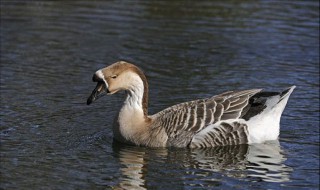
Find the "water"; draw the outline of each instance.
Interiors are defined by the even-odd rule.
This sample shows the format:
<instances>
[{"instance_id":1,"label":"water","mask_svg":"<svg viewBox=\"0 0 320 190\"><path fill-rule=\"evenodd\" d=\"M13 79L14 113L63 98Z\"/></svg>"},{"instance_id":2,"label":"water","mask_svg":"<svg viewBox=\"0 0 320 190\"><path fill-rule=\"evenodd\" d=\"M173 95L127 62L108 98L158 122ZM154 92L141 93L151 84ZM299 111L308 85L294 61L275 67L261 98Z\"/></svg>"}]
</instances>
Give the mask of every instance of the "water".
<instances>
[{"instance_id":1,"label":"water","mask_svg":"<svg viewBox=\"0 0 320 190\"><path fill-rule=\"evenodd\" d=\"M1 189L8 189L168 189L319 189L319 1L219 1L210 2L176 1L120 1L79 1L57 2L41 1L23 2L1 1L1 137ZM118 60L125 60L135 63L146 72L150 87L150 113L154 113L174 104L194 99L208 97L231 89L264 88L268 90L281 90L292 85L298 85L289 101L281 121L281 133L278 141L263 144L222 147L200 150L133 147L114 143L112 137L112 121L123 100L123 94L105 97L87 107L86 100L95 86L91 81L92 74L97 70Z\"/></svg>"}]
</instances>

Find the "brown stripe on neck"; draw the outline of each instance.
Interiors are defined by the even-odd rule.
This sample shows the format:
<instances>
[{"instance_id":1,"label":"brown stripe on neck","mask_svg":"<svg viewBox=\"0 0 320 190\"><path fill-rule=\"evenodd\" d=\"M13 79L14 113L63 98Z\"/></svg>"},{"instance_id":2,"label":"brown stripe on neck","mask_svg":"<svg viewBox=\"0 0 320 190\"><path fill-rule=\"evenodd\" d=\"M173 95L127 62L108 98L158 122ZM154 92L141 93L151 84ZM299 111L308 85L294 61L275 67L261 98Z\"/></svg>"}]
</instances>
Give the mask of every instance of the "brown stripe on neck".
<instances>
[{"instance_id":1,"label":"brown stripe on neck","mask_svg":"<svg viewBox=\"0 0 320 190\"><path fill-rule=\"evenodd\" d=\"M147 119L148 113L148 91L149 91L148 87L148 83L146 77L143 72L142 70L137 67L133 65L131 66L134 66L130 69L133 69L131 70L138 74L141 79L142 79L144 87L144 91L143 95L142 104L144 115Z\"/></svg>"}]
</instances>

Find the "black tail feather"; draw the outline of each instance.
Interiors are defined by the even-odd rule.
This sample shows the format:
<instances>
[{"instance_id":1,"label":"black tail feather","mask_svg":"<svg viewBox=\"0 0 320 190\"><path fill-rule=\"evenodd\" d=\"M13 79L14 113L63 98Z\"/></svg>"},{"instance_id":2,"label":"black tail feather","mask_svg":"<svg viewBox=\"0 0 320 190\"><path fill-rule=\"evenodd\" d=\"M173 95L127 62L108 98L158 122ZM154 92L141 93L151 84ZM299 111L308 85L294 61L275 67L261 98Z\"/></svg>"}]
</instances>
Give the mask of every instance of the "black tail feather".
<instances>
[{"instance_id":1,"label":"black tail feather","mask_svg":"<svg viewBox=\"0 0 320 190\"><path fill-rule=\"evenodd\" d=\"M244 109L242 114L240 117L246 120L248 120L256 115L257 115L263 111L266 107L266 101L271 97L276 96L280 96L280 98L279 102L285 98L292 88L295 88L295 86L293 86L281 92L260 92L251 97L248 104Z\"/></svg>"}]
</instances>

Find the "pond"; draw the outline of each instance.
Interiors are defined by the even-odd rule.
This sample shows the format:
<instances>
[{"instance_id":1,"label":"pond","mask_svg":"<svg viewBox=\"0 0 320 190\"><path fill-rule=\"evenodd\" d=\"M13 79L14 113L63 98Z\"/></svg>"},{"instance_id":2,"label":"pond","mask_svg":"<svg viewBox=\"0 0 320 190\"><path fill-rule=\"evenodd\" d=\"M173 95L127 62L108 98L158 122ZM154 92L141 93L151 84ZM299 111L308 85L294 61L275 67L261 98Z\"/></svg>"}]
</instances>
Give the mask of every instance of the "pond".
<instances>
[{"instance_id":1,"label":"pond","mask_svg":"<svg viewBox=\"0 0 320 190\"><path fill-rule=\"evenodd\" d=\"M0 111L1 163L1 188L6 189L290 189L319 189L319 1L291 1L83 1L33 1L27 2L1 1L1 107ZM297 86L290 98L281 120L280 140L260 144L231 146L195 150L171 148L149 148L124 145L113 141L112 126L113 120L124 99L123 94L104 97L87 107L86 100L95 86L91 78L95 71L119 60L126 60L139 66L146 73L150 89L150 115L175 104L200 98L206 98L230 90L257 88L273 91L280 91L292 85Z\"/></svg>"}]
</instances>

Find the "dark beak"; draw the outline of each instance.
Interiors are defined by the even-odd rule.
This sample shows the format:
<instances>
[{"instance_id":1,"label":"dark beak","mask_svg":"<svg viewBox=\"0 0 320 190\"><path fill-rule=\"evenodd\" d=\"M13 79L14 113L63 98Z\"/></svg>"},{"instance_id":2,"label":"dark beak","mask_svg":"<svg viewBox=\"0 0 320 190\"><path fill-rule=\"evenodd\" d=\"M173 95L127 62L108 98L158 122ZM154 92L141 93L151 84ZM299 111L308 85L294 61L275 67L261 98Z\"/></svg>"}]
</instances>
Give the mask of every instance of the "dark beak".
<instances>
[{"instance_id":1,"label":"dark beak","mask_svg":"<svg viewBox=\"0 0 320 190\"><path fill-rule=\"evenodd\" d=\"M106 93L108 92L108 88L107 90L105 83L101 81L100 80L97 84L97 86L95 88L92 92L90 96L87 100L87 105L89 105L94 101L101 97Z\"/></svg>"}]
</instances>

